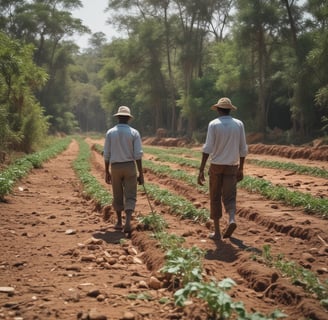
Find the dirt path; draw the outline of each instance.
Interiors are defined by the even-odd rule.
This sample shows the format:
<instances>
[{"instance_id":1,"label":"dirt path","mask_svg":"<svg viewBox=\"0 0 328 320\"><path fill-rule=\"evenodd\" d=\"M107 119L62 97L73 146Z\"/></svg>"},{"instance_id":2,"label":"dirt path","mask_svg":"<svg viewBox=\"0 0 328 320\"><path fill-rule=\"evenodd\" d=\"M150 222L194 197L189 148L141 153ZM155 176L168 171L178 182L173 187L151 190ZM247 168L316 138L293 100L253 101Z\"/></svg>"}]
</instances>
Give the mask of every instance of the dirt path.
<instances>
[{"instance_id":1,"label":"dirt path","mask_svg":"<svg viewBox=\"0 0 328 320\"><path fill-rule=\"evenodd\" d=\"M0 235L1 240L0 269L0 319L88 319L118 319L129 318L129 310L138 319L153 319L152 314L162 315L175 308L168 305L163 306L158 303L159 298L166 295L160 291L145 289L146 283L152 274L142 262L142 255L123 234L114 231L109 223L103 223L101 214L94 211L94 204L81 198L79 183L71 166L78 153L78 144L74 141L63 154L45 164L43 169L35 170L18 184L12 195L7 197L8 203L0 203L1 220ZM141 293L146 291L154 297L154 301L141 300L137 301L127 299L127 295Z\"/></svg>"},{"instance_id":2,"label":"dirt path","mask_svg":"<svg viewBox=\"0 0 328 320\"><path fill-rule=\"evenodd\" d=\"M9 287L0 289L0 319L207 319L203 305L192 305L184 309L176 308L172 301L172 292L164 287L158 290L158 282L152 278L163 264L164 255L145 231L135 231L131 239L126 239L123 234L113 230L114 214L110 209L109 220L104 223L101 213L96 212L94 202L83 199L78 181L71 166L78 153L78 145L74 141L63 154L45 164L43 169L35 170L18 184L13 194L7 197L8 203L0 203L1 221L0 287ZM249 312L255 310L268 314L277 308L288 314L288 319L327 319L328 313L308 294L301 287L293 285L276 271L250 258L253 254L262 250L264 244L272 245L272 255L282 253L289 259L297 262L314 272L323 282L327 277L328 247L321 241L327 241L328 221L307 215L303 212L243 191L238 192L238 227L233 238L216 243L207 238L211 224L200 224L187 220L183 221L169 212L169 208L152 201L153 208L165 218L169 225L168 232L183 236L186 240L185 245L189 247L195 245L207 251L203 264L207 278L215 277L218 281L228 276L236 281L237 285L230 293L235 301L242 301ZM153 183L176 194L182 195L197 206L208 208L208 196L181 182L167 177L158 177L147 168L145 175L146 183ZM139 191L134 223L137 216L149 214L150 210L144 191ZM94 151L92 173L103 185L103 158ZM287 174L285 182L292 186L295 176ZM255 169L252 174L263 174L263 168ZM311 177L313 184L322 185L315 178Z\"/></svg>"}]
</instances>

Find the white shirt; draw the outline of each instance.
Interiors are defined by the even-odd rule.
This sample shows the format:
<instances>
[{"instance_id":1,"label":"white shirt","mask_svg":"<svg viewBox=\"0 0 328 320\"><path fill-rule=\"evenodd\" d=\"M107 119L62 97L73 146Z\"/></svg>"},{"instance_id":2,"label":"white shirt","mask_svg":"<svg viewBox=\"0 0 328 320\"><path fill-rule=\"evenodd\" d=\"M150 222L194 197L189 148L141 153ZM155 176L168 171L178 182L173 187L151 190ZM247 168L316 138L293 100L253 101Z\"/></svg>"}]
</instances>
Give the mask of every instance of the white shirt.
<instances>
[{"instance_id":1,"label":"white shirt","mask_svg":"<svg viewBox=\"0 0 328 320\"><path fill-rule=\"evenodd\" d=\"M112 163L122 162L133 161L141 159L143 154L141 138L139 132L135 129L131 127L127 124L118 124L107 131L105 139L104 150L104 154L103 154L105 161Z\"/></svg>"},{"instance_id":2,"label":"white shirt","mask_svg":"<svg viewBox=\"0 0 328 320\"><path fill-rule=\"evenodd\" d=\"M211 121L208 126L206 141L203 147L203 152L209 154L212 164L231 165L238 165L239 163L240 157L245 157L248 152L248 148L246 142L244 126L240 120L233 118L229 115L221 116Z\"/></svg>"}]
</instances>

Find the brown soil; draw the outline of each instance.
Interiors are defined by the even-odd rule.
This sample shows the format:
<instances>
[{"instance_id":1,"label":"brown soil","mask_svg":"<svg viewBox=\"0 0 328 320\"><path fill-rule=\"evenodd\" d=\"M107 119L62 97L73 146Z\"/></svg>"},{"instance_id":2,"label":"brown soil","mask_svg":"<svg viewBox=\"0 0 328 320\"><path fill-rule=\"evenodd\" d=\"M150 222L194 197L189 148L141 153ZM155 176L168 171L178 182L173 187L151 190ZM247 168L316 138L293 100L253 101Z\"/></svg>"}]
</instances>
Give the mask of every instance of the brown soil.
<instances>
[{"instance_id":1,"label":"brown soil","mask_svg":"<svg viewBox=\"0 0 328 320\"><path fill-rule=\"evenodd\" d=\"M115 216L110 206L99 212L95 203L85 197L71 164L78 155L78 144L74 140L67 150L56 158L44 164L44 168L33 170L30 175L19 182L5 203L0 203L1 220L0 231L1 242L0 261L0 319L208 319L205 306L200 303L194 303L184 308L177 308L173 302L171 284L157 271L164 265L164 253L147 231L137 228L128 239L125 234L114 230ZM205 280L231 278L238 284L229 292L234 301L242 301L248 312L258 311L266 315L278 308L288 315L287 319L328 319L328 313L311 294L307 293L300 284L294 284L277 270L266 266L258 259L252 259L257 253L261 253L264 244L271 245L271 255L283 254L286 259L292 260L315 273L322 282L327 280L328 244L328 221L316 215L309 216L299 208L292 208L275 201L269 201L258 195L239 190L238 195L237 229L232 238L215 243L207 237L212 228L212 223L202 224L187 220L182 221L168 208L151 199L152 210L162 214L169 226L167 231L184 237L186 247L197 246L207 251L203 262ZM264 177L276 184L281 184L291 189L310 193L315 196L326 197L328 192L328 180L298 175L280 170L266 169L247 164L245 174ZM145 182L156 184L191 201L199 208L209 208L208 196L182 182L163 176L157 176L148 167L145 171ZM111 187L104 183L103 160L99 153L93 152L92 163L92 174L111 191ZM137 227L137 217L151 212L145 191L139 191L137 206L133 223ZM286 161L282 154L273 156L260 154L252 151L248 158L262 158ZM300 163L327 169L327 162L303 159ZM189 168L166 163L175 168L187 171L192 175L198 174ZM144 156L148 159L157 160L149 155ZM91 147L95 141L87 140ZM222 227L227 223L224 216Z\"/></svg>"}]
</instances>

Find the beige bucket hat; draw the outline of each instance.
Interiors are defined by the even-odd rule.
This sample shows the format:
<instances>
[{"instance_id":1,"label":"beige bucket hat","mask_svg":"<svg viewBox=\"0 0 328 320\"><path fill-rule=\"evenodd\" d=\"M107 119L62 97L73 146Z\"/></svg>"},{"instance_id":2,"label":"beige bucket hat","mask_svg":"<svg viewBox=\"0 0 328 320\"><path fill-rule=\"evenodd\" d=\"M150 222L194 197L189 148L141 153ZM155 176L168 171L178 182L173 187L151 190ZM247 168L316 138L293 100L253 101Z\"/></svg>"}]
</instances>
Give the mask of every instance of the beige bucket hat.
<instances>
[{"instance_id":1,"label":"beige bucket hat","mask_svg":"<svg viewBox=\"0 0 328 320\"><path fill-rule=\"evenodd\" d=\"M118 111L115 115L114 113L115 118L117 116L127 116L131 118L133 118L132 114L131 116L130 108L126 106L120 106L118 109Z\"/></svg>"},{"instance_id":2,"label":"beige bucket hat","mask_svg":"<svg viewBox=\"0 0 328 320\"><path fill-rule=\"evenodd\" d=\"M210 109L213 110L217 110L217 108L227 109L236 110L237 110L237 107L233 106L230 99L226 97L222 97L224 98L220 98L216 104L212 105Z\"/></svg>"}]
</instances>

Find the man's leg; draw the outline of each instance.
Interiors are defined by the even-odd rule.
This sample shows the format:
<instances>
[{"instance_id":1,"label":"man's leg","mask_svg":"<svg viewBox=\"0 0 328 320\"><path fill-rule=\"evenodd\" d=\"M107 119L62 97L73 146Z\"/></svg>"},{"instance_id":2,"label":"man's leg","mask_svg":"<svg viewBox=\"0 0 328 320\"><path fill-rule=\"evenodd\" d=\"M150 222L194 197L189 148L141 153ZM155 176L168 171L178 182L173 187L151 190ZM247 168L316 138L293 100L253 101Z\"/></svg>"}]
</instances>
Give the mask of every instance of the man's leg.
<instances>
[{"instance_id":1,"label":"man's leg","mask_svg":"<svg viewBox=\"0 0 328 320\"><path fill-rule=\"evenodd\" d=\"M112 182L113 202L113 206L117 216L117 222L114 228L120 230L118 229L122 229L122 211L124 210L123 197L123 186L122 186L120 166L119 164L113 164L111 168L112 178Z\"/></svg>"},{"instance_id":2,"label":"man's leg","mask_svg":"<svg viewBox=\"0 0 328 320\"><path fill-rule=\"evenodd\" d=\"M132 210L127 210L126 211L125 210L126 216L124 228L124 232L131 232L131 219L133 212Z\"/></svg>"},{"instance_id":3,"label":"man's leg","mask_svg":"<svg viewBox=\"0 0 328 320\"><path fill-rule=\"evenodd\" d=\"M222 181L221 166L211 165L209 173L210 205L210 216L213 221L214 227L214 233L209 236L214 240L221 240L220 223L220 219L222 216L221 192L222 185Z\"/></svg>"},{"instance_id":4,"label":"man's leg","mask_svg":"<svg viewBox=\"0 0 328 320\"><path fill-rule=\"evenodd\" d=\"M115 229L120 230L123 228L122 221L122 212L120 211L116 211L117 217L117 222L114 227Z\"/></svg>"},{"instance_id":5,"label":"man's leg","mask_svg":"<svg viewBox=\"0 0 328 320\"><path fill-rule=\"evenodd\" d=\"M225 208L225 210L229 215L229 223L227 228L223 236L223 238L227 238L231 236L237 226L235 221L236 203L236 192L237 178L233 167L232 169L228 168L228 173L223 175L222 198L223 203Z\"/></svg>"},{"instance_id":6,"label":"man's leg","mask_svg":"<svg viewBox=\"0 0 328 320\"><path fill-rule=\"evenodd\" d=\"M133 212L134 212L137 198L137 175L136 168L134 163L129 163L127 166L123 183L124 187L125 207L126 218L125 222L124 231L126 232L130 232L131 230L131 220Z\"/></svg>"}]
</instances>

